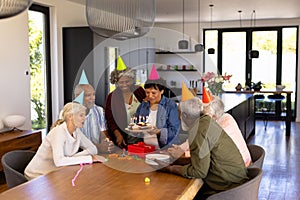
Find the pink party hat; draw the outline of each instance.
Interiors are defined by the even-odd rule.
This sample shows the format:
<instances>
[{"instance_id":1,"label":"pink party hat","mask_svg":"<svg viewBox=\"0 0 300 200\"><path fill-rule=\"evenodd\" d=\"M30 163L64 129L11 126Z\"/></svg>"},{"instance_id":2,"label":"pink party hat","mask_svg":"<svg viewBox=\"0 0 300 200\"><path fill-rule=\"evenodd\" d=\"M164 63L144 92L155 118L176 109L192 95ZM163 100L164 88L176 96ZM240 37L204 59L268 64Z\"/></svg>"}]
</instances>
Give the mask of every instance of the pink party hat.
<instances>
[{"instance_id":1,"label":"pink party hat","mask_svg":"<svg viewBox=\"0 0 300 200\"><path fill-rule=\"evenodd\" d=\"M150 74L148 78L150 80L159 80L160 78L158 73L154 64L153 63L152 68Z\"/></svg>"}]
</instances>

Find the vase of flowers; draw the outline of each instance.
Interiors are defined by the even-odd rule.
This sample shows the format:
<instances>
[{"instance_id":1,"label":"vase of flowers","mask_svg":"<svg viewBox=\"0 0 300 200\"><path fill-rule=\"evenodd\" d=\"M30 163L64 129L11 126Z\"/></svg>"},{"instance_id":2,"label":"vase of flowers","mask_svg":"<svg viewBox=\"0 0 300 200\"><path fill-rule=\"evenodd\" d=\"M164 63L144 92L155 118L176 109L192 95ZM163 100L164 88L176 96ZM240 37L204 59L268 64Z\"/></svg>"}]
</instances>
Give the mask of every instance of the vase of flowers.
<instances>
[{"instance_id":1,"label":"vase of flowers","mask_svg":"<svg viewBox=\"0 0 300 200\"><path fill-rule=\"evenodd\" d=\"M222 87L224 82L226 81L230 82L229 81L232 76L233 75L227 75L225 72L225 75L220 75L216 73L212 72L206 72L208 73L204 73L201 78L200 81L204 83L207 88L209 89L212 94L218 96L218 95L223 93L223 89Z\"/></svg>"}]
</instances>

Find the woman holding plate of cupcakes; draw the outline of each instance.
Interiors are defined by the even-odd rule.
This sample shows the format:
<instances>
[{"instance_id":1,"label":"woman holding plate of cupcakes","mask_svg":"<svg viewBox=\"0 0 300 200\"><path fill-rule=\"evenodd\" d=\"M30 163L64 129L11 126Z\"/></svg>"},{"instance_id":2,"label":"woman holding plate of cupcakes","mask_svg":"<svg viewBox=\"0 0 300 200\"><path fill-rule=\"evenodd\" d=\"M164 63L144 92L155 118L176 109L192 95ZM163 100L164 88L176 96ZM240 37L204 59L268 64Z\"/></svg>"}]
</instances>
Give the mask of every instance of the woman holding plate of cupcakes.
<instances>
[{"instance_id":1,"label":"woman holding plate of cupcakes","mask_svg":"<svg viewBox=\"0 0 300 200\"><path fill-rule=\"evenodd\" d=\"M135 115L137 119L142 118L147 119L146 121L152 125L152 129L144 133L144 141L146 144L155 145L157 149L159 149L165 146L173 144L178 142L178 136L180 128L180 121L178 117L178 108L176 103L163 95L165 88L165 81L160 78L154 65L147 80L144 85L145 90L147 98L146 97L147 101L143 101L138 107Z\"/></svg>"}]
</instances>

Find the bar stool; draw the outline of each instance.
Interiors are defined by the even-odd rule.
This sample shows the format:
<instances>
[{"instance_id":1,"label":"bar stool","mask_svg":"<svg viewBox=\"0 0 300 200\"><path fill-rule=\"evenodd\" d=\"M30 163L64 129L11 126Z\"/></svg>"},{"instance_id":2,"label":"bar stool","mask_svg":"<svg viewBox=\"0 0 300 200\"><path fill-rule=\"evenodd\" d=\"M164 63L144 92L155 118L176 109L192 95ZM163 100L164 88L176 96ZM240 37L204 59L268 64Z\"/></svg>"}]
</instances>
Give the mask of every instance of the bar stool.
<instances>
[{"instance_id":1,"label":"bar stool","mask_svg":"<svg viewBox=\"0 0 300 200\"><path fill-rule=\"evenodd\" d=\"M281 114L281 103L285 98L285 96L281 94L271 94L273 95L268 95L268 98L270 101L275 103L275 114L276 116L280 116Z\"/></svg>"},{"instance_id":2,"label":"bar stool","mask_svg":"<svg viewBox=\"0 0 300 200\"><path fill-rule=\"evenodd\" d=\"M256 94L255 96L254 94L255 104L255 108L260 108L261 114L262 112L264 126L265 130L266 130L268 119L267 120L268 115L267 117L267 111L268 113L270 109L270 105L268 101L267 103L265 100L265 95L261 94ZM258 103L258 107L257 105Z\"/></svg>"}]
</instances>

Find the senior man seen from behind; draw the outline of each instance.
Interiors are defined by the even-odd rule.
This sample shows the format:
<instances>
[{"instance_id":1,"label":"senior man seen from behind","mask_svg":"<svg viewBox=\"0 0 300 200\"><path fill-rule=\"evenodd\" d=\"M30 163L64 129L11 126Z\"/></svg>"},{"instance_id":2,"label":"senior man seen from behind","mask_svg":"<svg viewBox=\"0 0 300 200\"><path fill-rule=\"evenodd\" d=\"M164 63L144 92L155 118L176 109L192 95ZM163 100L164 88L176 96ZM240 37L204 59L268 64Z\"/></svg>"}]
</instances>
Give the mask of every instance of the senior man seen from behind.
<instances>
[{"instance_id":1,"label":"senior man seen from behind","mask_svg":"<svg viewBox=\"0 0 300 200\"><path fill-rule=\"evenodd\" d=\"M201 114L203 110L202 105L202 101L198 97L194 97L183 83L182 86L182 99L179 106L182 129L188 132L188 137L190 152L190 157L189 162L184 165L176 164L165 167L160 171L174 173L189 178L202 178L204 184L196 195L195 199L205 199L212 194L233 188L247 181L248 179L247 174L247 170L245 167L243 159L238 149L232 140L216 122L210 116Z\"/></svg>"}]
</instances>

